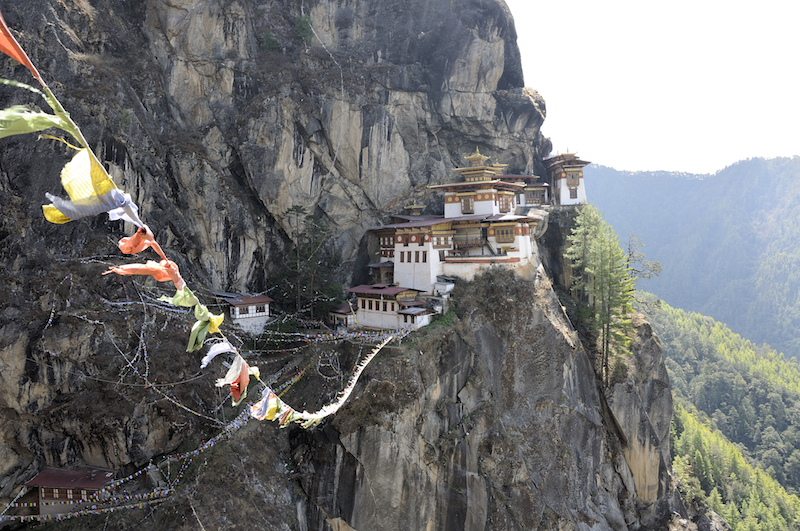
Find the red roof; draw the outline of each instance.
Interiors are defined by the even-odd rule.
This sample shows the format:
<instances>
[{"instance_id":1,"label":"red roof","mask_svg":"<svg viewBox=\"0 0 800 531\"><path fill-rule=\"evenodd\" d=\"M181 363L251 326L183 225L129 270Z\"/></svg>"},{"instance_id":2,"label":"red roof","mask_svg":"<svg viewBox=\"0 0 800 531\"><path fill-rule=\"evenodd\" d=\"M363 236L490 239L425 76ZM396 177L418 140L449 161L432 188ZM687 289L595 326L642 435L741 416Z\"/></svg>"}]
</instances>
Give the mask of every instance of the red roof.
<instances>
[{"instance_id":1,"label":"red roof","mask_svg":"<svg viewBox=\"0 0 800 531\"><path fill-rule=\"evenodd\" d=\"M434 185L428 185L428 188L433 189L462 188L467 188L481 186L485 187L485 186L490 185L495 188L501 188L522 189L525 185L516 183L504 181L497 179L492 180L482 181L473 181Z\"/></svg>"},{"instance_id":2,"label":"red roof","mask_svg":"<svg viewBox=\"0 0 800 531\"><path fill-rule=\"evenodd\" d=\"M46 468L29 481L24 484L27 486L37 486L55 488L90 489L97 490L112 482L114 474L112 470L90 467L82 467L82 468L71 470L51 468Z\"/></svg>"},{"instance_id":3,"label":"red roof","mask_svg":"<svg viewBox=\"0 0 800 531\"><path fill-rule=\"evenodd\" d=\"M355 310L355 305L351 305L350 303L346 302L336 306L330 310L330 313L345 314L352 314Z\"/></svg>"},{"instance_id":4,"label":"red roof","mask_svg":"<svg viewBox=\"0 0 800 531\"><path fill-rule=\"evenodd\" d=\"M442 216L438 216L418 221L411 221L403 223L398 223L380 226L378 227L373 227L367 230L374 231L384 229L395 229L399 228L404 229L425 227L443 223L481 220L490 216L490 214L473 214L473 215L445 218Z\"/></svg>"},{"instance_id":5,"label":"red roof","mask_svg":"<svg viewBox=\"0 0 800 531\"><path fill-rule=\"evenodd\" d=\"M226 301L233 306L240 306L261 304L274 302L274 300L269 297L265 295L258 295L252 296L246 295L242 295L235 298L227 298Z\"/></svg>"},{"instance_id":6,"label":"red roof","mask_svg":"<svg viewBox=\"0 0 800 531\"><path fill-rule=\"evenodd\" d=\"M429 314L434 313L430 310L425 308L417 307L409 307L407 308L401 309L397 311L398 314L413 315L418 315Z\"/></svg>"},{"instance_id":7,"label":"red roof","mask_svg":"<svg viewBox=\"0 0 800 531\"><path fill-rule=\"evenodd\" d=\"M411 290L416 291L420 291L412 288L383 284L376 284L372 285L360 285L348 289L348 292L359 294L372 295L380 295L395 296L400 293Z\"/></svg>"}]
</instances>

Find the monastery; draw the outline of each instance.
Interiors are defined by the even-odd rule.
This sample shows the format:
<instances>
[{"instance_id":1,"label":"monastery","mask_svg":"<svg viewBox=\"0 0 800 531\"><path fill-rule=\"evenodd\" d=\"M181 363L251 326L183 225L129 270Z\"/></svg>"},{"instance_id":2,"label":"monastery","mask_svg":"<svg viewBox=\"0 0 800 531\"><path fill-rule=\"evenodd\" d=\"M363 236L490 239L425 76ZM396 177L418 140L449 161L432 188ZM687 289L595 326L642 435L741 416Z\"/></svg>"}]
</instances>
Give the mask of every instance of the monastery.
<instances>
[{"instance_id":1,"label":"monastery","mask_svg":"<svg viewBox=\"0 0 800 531\"><path fill-rule=\"evenodd\" d=\"M417 328L429 324L432 314L446 311L455 276L469 281L485 268L497 266L519 269L538 263L537 247L533 231L551 204L576 205L586 201L582 168L589 163L568 152L545 160L550 182L541 182L537 176L504 175L505 164L487 164L488 158L477 150L465 158L471 165L455 169L461 178L458 182L428 186L432 190L444 193L444 216L419 215L423 206L413 205L407 208L409 215L394 215L393 223L370 229L370 233L377 238L379 246L378 260L369 265L375 284L355 286L347 291L357 297L355 319L346 323L369 328ZM341 315L332 316L335 322L344 323Z\"/></svg>"}]
</instances>

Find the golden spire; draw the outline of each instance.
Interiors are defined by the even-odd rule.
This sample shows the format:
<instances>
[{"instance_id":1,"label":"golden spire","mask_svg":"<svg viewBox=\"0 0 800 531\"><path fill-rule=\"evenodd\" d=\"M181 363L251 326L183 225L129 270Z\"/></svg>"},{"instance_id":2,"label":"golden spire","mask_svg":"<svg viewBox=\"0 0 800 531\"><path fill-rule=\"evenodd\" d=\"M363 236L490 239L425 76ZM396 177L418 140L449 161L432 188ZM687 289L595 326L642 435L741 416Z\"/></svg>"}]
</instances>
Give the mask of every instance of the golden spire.
<instances>
[{"instance_id":1,"label":"golden spire","mask_svg":"<svg viewBox=\"0 0 800 531\"><path fill-rule=\"evenodd\" d=\"M466 159L471 162L472 167L482 166L490 157L480 154L478 147L476 145L476 149L474 154L469 156L465 156L465 160Z\"/></svg>"}]
</instances>

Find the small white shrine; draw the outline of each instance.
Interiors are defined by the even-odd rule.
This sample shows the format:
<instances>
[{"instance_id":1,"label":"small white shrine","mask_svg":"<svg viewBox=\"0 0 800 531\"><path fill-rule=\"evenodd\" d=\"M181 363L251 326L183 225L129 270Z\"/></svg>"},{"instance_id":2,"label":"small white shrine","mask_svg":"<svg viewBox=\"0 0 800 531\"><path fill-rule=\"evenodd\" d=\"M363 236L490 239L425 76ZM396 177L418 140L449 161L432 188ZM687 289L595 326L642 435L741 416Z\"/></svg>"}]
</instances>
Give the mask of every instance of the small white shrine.
<instances>
[{"instance_id":1,"label":"small white shrine","mask_svg":"<svg viewBox=\"0 0 800 531\"><path fill-rule=\"evenodd\" d=\"M232 297L228 297L224 300L230 305L230 316L233 323L239 326L245 331L254 334L258 334L262 332L264 327L270 320L270 303L275 302L271 298L265 295L250 295L243 294Z\"/></svg>"},{"instance_id":2,"label":"small white shrine","mask_svg":"<svg viewBox=\"0 0 800 531\"><path fill-rule=\"evenodd\" d=\"M348 328L356 325L356 305L349 302L345 302L338 305L329 311L329 320L335 328L340 326Z\"/></svg>"},{"instance_id":3,"label":"small white shrine","mask_svg":"<svg viewBox=\"0 0 800 531\"><path fill-rule=\"evenodd\" d=\"M556 203L560 205L576 205L587 202L586 192L583 177L583 168L591 162L580 160L575 153L565 153L544 160L548 173L553 183L553 187Z\"/></svg>"}]
</instances>

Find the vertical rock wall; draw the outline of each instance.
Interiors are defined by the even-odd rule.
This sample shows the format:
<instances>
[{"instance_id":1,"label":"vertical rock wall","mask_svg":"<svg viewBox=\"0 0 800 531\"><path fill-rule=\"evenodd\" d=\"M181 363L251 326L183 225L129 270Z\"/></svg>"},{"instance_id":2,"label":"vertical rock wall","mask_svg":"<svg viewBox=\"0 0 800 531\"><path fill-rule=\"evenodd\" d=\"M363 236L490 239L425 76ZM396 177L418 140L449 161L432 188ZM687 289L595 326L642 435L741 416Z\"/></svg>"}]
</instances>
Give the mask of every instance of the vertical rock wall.
<instances>
[{"instance_id":1,"label":"vertical rock wall","mask_svg":"<svg viewBox=\"0 0 800 531\"><path fill-rule=\"evenodd\" d=\"M640 324L640 336L635 350L638 361L626 383L637 388L634 398L613 391L608 404L598 384L589 359L541 270L535 281L522 280L499 268L456 292L458 316L453 326L423 331L412 347L387 356L374 367L363 394L334 420L324 440L294 439L295 453L301 463L300 482L308 498L309 528L337 528L334 522L345 522L353 529L450 529L454 530L515 529L624 529L649 528L682 506L670 481L668 436L672 399L657 390L666 389L660 351L645 322Z\"/></svg>"}]
</instances>

